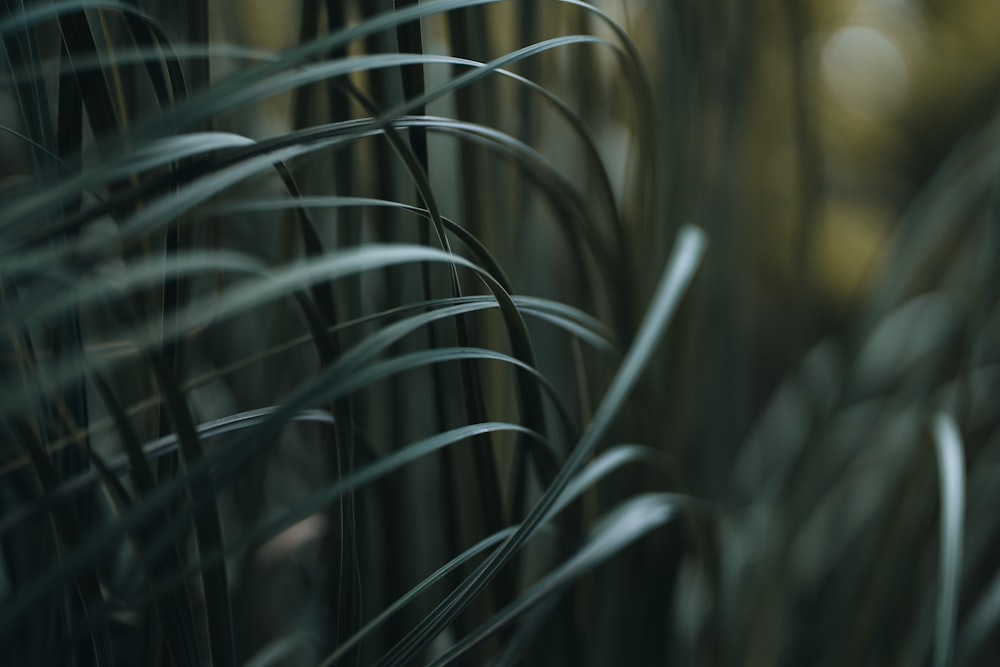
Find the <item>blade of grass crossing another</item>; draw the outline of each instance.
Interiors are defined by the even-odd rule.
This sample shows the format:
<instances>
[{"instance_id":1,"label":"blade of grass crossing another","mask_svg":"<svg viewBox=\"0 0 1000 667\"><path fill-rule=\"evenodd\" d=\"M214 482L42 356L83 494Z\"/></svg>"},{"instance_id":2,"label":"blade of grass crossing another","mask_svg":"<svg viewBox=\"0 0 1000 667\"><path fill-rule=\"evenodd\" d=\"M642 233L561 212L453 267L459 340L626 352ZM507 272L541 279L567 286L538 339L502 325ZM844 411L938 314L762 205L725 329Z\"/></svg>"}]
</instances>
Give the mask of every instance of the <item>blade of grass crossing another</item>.
<instances>
[{"instance_id":1,"label":"blade of grass crossing another","mask_svg":"<svg viewBox=\"0 0 1000 667\"><path fill-rule=\"evenodd\" d=\"M93 372L90 377L107 410L114 420L115 428L128 461L130 476L137 498L146 497L155 490L154 472L147 458L147 454L133 426L106 379L99 373ZM196 631L193 625L193 605L186 587L179 588L153 600L162 621L163 635L175 660L183 664L194 664L199 654ZM171 550L165 550L163 557L147 565L150 581L172 569L179 569L184 561L179 543ZM168 522L171 518L165 511L157 520L136 526L132 533L132 538L139 552L149 542L154 531L152 526L158 522ZM108 466L108 475L117 474L113 467Z\"/></svg>"},{"instance_id":2,"label":"blade of grass crossing another","mask_svg":"<svg viewBox=\"0 0 1000 667\"><path fill-rule=\"evenodd\" d=\"M268 273L231 290L215 304L219 320L305 286L318 279L333 280L353 272L369 271L388 264L424 261L455 263L472 270L482 279L497 301L514 351L522 351L513 358L483 350L432 351L410 355L408 360L390 360L358 377L355 368L344 378L345 369L341 362L325 369L314 379L295 390L279 408L265 417L252 434L237 438L213 460L209 457L186 465L187 470L177 478L161 483L154 494L119 518L118 522L99 531L85 546L68 556L61 570L52 572L26 586L21 595L0 610L0 633L12 619L18 617L38 599L49 595L80 572L99 554L109 553L124 538L131 527L149 519L180 494L195 477L207 474L214 462L237 470L242 462L254 456L300 412L337 398L397 371L466 357L497 359L537 374L533 366L521 360L530 345L526 326L514 301L482 268L461 257L423 246L368 246L341 253L312 262L284 267L279 273ZM669 274L664 299L676 301L700 256L702 240L701 232L690 230L691 237ZM199 324L205 316L194 303L190 312L184 312L177 322ZM198 510L214 503L212 496L192 497L192 506ZM95 359L97 367L106 368L108 364ZM674 306L672 302L667 304L668 315ZM544 383L544 378L538 375L536 380Z\"/></svg>"},{"instance_id":3,"label":"blade of grass crossing another","mask_svg":"<svg viewBox=\"0 0 1000 667\"><path fill-rule=\"evenodd\" d=\"M511 536L519 526L515 525L493 534L467 549L429 576L373 619L344 645L341 646L322 663L320 667L329 667L340 660L351 646L397 611L444 578L447 574L485 549ZM596 485L608 475L630 463L642 462L655 456L656 452L652 449L631 445L620 445L599 456L580 473L566 489L552 509L551 516L559 513L578 498L589 488Z\"/></svg>"},{"instance_id":4,"label":"blade of grass crossing another","mask_svg":"<svg viewBox=\"0 0 1000 667\"><path fill-rule=\"evenodd\" d=\"M21 420L11 420L8 424L11 431L27 450L32 459L33 469L43 490L49 491L58 484L58 475L42 442L37 438L29 425ZM50 516L61 551L70 553L79 545L85 543L86 533L74 508L65 506L52 509ZM100 588L100 579L96 564L92 563L73 580L83 618L88 620L94 609L102 605L103 599ZM92 630L86 638L93 652L89 655L97 665L112 665L110 637L106 631Z\"/></svg>"},{"instance_id":5,"label":"blade of grass crossing another","mask_svg":"<svg viewBox=\"0 0 1000 667\"><path fill-rule=\"evenodd\" d=\"M517 532L488 557L461 586L453 592L413 630L380 660L379 665L401 665L412 661L484 588L545 519L560 495L586 460L593 452L612 424L656 348L699 264L705 249L706 236L699 228L686 225L680 230L671 256L649 308L630 349L597 410L591 423L555 479L526 518Z\"/></svg>"},{"instance_id":6,"label":"blade of grass crossing another","mask_svg":"<svg viewBox=\"0 0 1000 667\"><path fill-rule=\"evenodd\" d=\"M557 595L571 582L606 560L636 540L669 521L677 514L679 497L672 494L645 494L627 501L607 515L599 524L590 540L571 558L566 561L505 608L496 614L472 634L463 639L431 664L435 666L453 664L490 637L552 595Z\"/></svg>"},{"instance_id":7,"label":"blade of grass crossing another","mask_svg":"<svg viewBox=\"0 0 1000 667\"><path fill-rule=\"evenodd\" d=\"M227 667L235 665L235 657L227 575L225 560L202 571L210 652L214 667ZM151 353L148 358L164 395L165 402L164 407L173 423L185 466L196 464L205 458L194 421L182 392L163 359ZM209 511L195 514L194 521L199 552L205 554L223 546L221 522L218 507L213 498L208 504ZM195 502L215 494L211 480L207 475L200 475L192 481L190 492Z\"/></svg>"}]
</instances>

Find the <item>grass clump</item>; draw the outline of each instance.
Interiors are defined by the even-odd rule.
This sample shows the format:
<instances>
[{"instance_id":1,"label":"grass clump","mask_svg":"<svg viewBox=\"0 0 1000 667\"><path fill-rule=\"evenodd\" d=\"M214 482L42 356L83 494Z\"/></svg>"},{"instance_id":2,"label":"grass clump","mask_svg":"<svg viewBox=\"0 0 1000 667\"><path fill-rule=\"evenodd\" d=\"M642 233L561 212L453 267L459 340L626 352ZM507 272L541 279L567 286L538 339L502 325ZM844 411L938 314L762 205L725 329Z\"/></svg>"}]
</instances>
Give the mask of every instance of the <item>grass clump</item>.
<instances>
[{"instance_id":1,"label":"grass clump","mask_svg":"<svg viewBox=\"0 0 1000 667\"><path fill-rule=\"evenodd\" d=\"M983 664L996 644L998 618L993 500L996 368L995 121L988 115L966 120L974 137L946 152L932 178L918 180L860 285L837 291L811 261L837 238L823 212L838 202L825 174L807 34L816 16L788 9L788 52L805 58L789 78L800 173L781 190L795 220L755 238L761 180L769 167L755 125L767 102L753 94L763 48L750 38L775 26L734 8L721 23L685 3L465 0L267 3L73 1L6 3L0 10L3 58L0 238L0 413L0 652L14 664L558 664Z\"/></svg>"}]
</instances>

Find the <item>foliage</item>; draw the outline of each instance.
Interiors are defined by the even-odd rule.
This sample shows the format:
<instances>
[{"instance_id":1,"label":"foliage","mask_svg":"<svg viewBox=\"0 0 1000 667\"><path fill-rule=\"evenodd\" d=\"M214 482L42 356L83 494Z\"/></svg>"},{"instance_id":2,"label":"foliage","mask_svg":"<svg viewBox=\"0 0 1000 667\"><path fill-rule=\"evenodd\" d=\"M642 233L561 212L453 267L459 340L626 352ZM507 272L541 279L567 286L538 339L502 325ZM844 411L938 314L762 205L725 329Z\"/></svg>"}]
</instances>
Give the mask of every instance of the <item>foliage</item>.
<instances>
[{"instance_id":1,"label":"foliage","mask_svg":"<svg viewBox=\"0 0 1000 667\"><path fill-rule=\"evenodd\" d=\"M901 215L861 304L846 313L811 303L821 288L809 279L810 220L818 195L806 148L796 202L802 218L798 280L778 304L793 315L760 325L765 298L747 270L749 248L783 241L753 238L740 204L753 201L751 122L751 16L733 4L722 23L691 2L636 3L664 51L640 55L641 22L580 1L461 0L268 3L61 0L0 6L5 71L0 245L2 457L0 461L0 655L13 664L407 664L411 663L680 664L981 664L995 648L1000 609L995 500L997 313L996 124L983 121L954 149Z\"/></svg>"}]
</instances>

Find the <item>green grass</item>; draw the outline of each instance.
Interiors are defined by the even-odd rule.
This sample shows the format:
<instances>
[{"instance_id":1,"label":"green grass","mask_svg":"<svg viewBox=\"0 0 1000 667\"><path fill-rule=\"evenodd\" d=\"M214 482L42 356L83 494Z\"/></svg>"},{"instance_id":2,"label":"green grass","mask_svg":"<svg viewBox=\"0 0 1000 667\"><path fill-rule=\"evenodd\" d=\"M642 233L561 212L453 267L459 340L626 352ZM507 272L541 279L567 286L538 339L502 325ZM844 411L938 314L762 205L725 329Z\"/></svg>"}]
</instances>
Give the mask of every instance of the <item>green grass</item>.
<instances>
[{"instance_id":1,"label":"green grass","mask_svg":"<svg viewBox=\"0 0 1000 667\"><path fill-rule=\"evenodd\" d=\"M721 22L684 3L468 0L342 3L311 0L253 10L251 4L75 1L1 5L0 171L0 657L11 664L288 665L379 664L988 664L998 646L997 413L997 135L994 121L972 127L900 214L868 289L847 312L828 309L809 271L817 203L824 188L816 162L787 190L800 198L802 226L793 240L757 234L745 209L763 164L749 120L762 107L752 89L753 26L743 8ZM796 286L773 297L755 281L752 253L783 243L797 248ZM802 153L817 161L807 62L794 76ZM253 42L260 33L288 44L274 51ZM808 12L791 23L806 31Z\"/></svg>"}]
</instances>

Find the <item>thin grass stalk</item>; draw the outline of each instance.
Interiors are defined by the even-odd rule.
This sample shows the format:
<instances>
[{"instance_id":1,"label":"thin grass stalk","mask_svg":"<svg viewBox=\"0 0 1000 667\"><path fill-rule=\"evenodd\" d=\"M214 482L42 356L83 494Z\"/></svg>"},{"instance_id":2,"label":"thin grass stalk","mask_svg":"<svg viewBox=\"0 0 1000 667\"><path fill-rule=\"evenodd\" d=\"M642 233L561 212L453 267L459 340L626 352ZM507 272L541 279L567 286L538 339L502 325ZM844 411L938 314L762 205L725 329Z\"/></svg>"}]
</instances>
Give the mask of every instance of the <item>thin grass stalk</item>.
<instances>
[{"instance_id":1,"label":"thin grass stalk","mask_svg":"<svg viewBox=\"0 0 1000 667\"><path fill-rule=\"evenodd\" d=\"M196 618L188 586L180 586L176 589L154 597L153 601L158 611L160 627L170 653L178 664L193 664L201 659L196 630L191 621ZM154 492L156 487L155 471L148 462L140 440L128 416L108 383L100 374L92 373L91 378L112 418L129 462L129 474L138 501L146 498ZM184 561L182 543L175 542L173 549L166 550L162 558L153 559L146 568L148 580L151 587L166 573L180 569ZM145 546L151 541L154 531L150 526L169 522L170 516L166 513L146 526L141 526L133 532L135 547L141 557ZM153 642L150 651L156 650L158 642ZM122 507L126 511L131 504ZM160 659L154 654L149 657Z\"/></svg>"},{"instance_id":2,"label":"thin grass stalk","mask_svg":"<svg viewBox=\"0 0 1000 667\"><path fill-rule=\"evenodd\" d=\"M33 468L43 492L51 491L58 485L59 477L42 443L27 424L20 420L12 420L8 426L31 458ZM77 575L74 581L76 596L71 596L67 602L68 628L73 625L77 607L85 620L89 618L91 610L97 608L103 601L96 565ZM86 534L74 507L57 507L52 511L51 518L62 553L72 553L77 546L86 543ZM113 660L110 638L107 632L89 632L87 638L90 650L79 653L72 647L68 647L73 660L86 660L88 655L99 665L111 665Z\"/></svg>"},{"instance_id":3,"label":"thin grass stalk","mask_svg":"<svg viewBox=\"0 0 1000 667\"><path fill-rule=\"evenodd\" d=\"M517 31L515 36L523 42L531 44L540 42L540 30L542 23L541 2L520 2L515 6ZM528 474L527 462L525 458L519 457L514 459L509 486L510 517L515 520L525 514L527 502ZM535 146L538 135L537 124L534 119L537 112L534 98L529 90L519 88L516 94L520 135L526 145ZM511 199L513 203L509 219L514 227L512 237L516 239L528 238L526 223L529 211L529 198L522 179L513 179L511 185ZM530 81L540 82L540 67L533 58L524 62L524 77ZM503 243L502 247L509 251L511 243Z\"/></svg>"},{"instance_id":4,"label":"thin grass stalk","mask_svg":"<svg viewBox=\"0 0 1000 667\"><path fill-rule=\"evenodd\" d=\"M459 159L462 194L462 219L476 237L484 239L490 227L488 220L492 215L492 208L486 198L488 193L480 186L486 175L484 164L471 145L461 142L459 146ZM480 502L483 513L483 525L487 534L495 532L507 524L500 502L501 495L492 442L485 438L474 450L474 465ZM489 41L481 23L477 21L474 9L460 8L447 13L448 43L453 56L481 61L481 55L475 45L485 46ZM485 418L485 403L473 369L464 366L462 370L463 402L468 421L479 421ZM484 118L482 105L486 100L467 89L463 89L455 92L456 117L469 120ZM513 592L512 581L508 581L505 592L498 585L493 592L499 602ZM467 345L468 333L460 323L458 330L459 344Z\"/></svg>"},{"instance_id":5,"label":"thin grass stalk","mask_svg":"<svg viewBox=\"0 0 1000 667\"><path fill-rule=\"evenodd\" d=\"M354 145L350 145L332 154L333 188L334 193L349 196L357 193L358 186L355 163L356 149ZM338 248L351 248L360 244L362 236L361 212L356 209L347 209L338 213L336 235ZM331 122L343 122L352 119L349 90L338 79L329 79L326 86L326 96ZM348 3L337 0L327 0L325 4L328 34L335 34L348 29L346 14ZM344 283L342 297L352 314L361 314L361 280L349 280ZM346 60L347 54L346 43L329 50L327 57L332 61Z\"/></svg>"},{"instance_id":6,"label":"thin grass stalk","mask_svg":"<svg viewBox=\"0 0 1000 667\"><path fill-rule=\"evenodd\" d=\"M457 484L456 473L458 462L452 448L445 448L439 458L439 469L442 479L443 512L445 519L444 531L447 555L459 554L462 549L461 526L458 508L462 501ZM424 54L421 20L397 25L397 42L401 53ZM401 69L403 100L410 100L423 96L426 91L424 67L418 66ZM426 129L415 129L408 131L409 143L416 163L424 173L430 174L428 142ZM435 430L444 431L450 424L448 402L437 399L434 403ZM441 397L445 396L445 376L440 366L434 366L431 370L432 395ZM423 299L430 299L432 294L432 277L430 265L422 265L421 270ZM431 227L422 225L418 230L418 244L431 245ZM430 348L437 348L440 343L436 328L432 326L427 329L427 343ZM418 4L418 0L395 0L396 11ZM401 636L405 631L398 623L390 631L391 636ZM421 104L413 110L418 115L426 115L426 104ZM449 576L451 585L457 585L459 574L457 570ZM416 196L421 197L418 186Z\"/></svg>"},{"instance_id":7,"label":"thin grass stalk","mask_svg":"<svg viewBox=\"0 0 1000 667\"><path fill-rule=\"evenodd\" d=\"M31 144L31 154L36 173L43 177L54 174L51 148L56 145L56 131L52 121L52 111L44 81L36 66L41 60L38 43L30 23L3 35L0 43L12 74L19 70L26 71L29 77L22 79L14 77L16 82L14 89L22 121ZM4 0L3 7L6 18L12 17L24 10L23 3Z\"/></svg>"},{"instance_id":8,"label":"thin grass stalk","mask_svg":"<svg viewBox=\"0 0 1000 667\"><path fill-rule=\"evenodd\" d=\"M808 342L802 339L809 333L801 330L804 324L815 319L813 310L815 278L812 274L811 263L823 193L822 154L815 124L816 113L811 103L815 97L813 72L815 68L811 55L813 47L804 37L812 33L812 12L806 4L787 0L784 5L788 16L788 50L791 55L789 60L792 70L793 119L797 153L797 172L799 176L795 246L797 260L795 283L798 293L796 299L797 327L791 351L795 357L799 356Z\"/></svg>"},{"instance_id":9,"label":"thin grass stalk","mask_svg":"<svg viewBox=\"0 0 1000 667\"><path fill-rule=\"evenodd\" d=\"M461 142L459 146L459 161L462 178L462 219L477 238L483 239L487 245L497 238L489 231L494 229L496 203L481 183L492 173L483 159L469 143ZM487 534L495 532L507 524L501 501L502 494L492 441L484 437L480 445L473 450L477 487L484 518L483 525ZM449 44L452 55L482 62L489 40L482 15L472 8L459 8L447 14ZM471 421L483 421L487 413L477 370L465 364L462 369L462 393L467 419ZM477 95L469 89L464 88L455 92L456 117L468 120L487 118L486 108L490 102L496 103L496 99L484 90ZM492 594L500 606L507 602L515 589L515 572L511 571L493 587ZM468 344L469 334L465 322L457 323L456 332L460 346Z\"/></svg>"},{"instance_id":10,"label":"thin grass stalk","mask_svg":"<svg viewBox=\"0 0 1000 667\"><path fill-rule=\"evenodd\" d=\"M351 495L339 502L336 510L328 513L328 519L338 530L337 540L327 540L327 548L338 552L336 576L330 579L330 600L336 615L335 630L332 640L335 645L358 629L362 621L366 588L360 568L361 550L367 549L368 540L366 532L358 523L359 505L355 496ZM341 479L353 469L356 445L355 424L360 415L349 396L332 406L336 422L332 459L328 466L335 479ZM337 311L344 308L353 313L361 313L361 279L352 277L343 284L341 306L335 310L332 285L326 295L328 326L337 321ZM344 151L339 151L333 163L333 181L350 193L354 186L353 146ZM352 246L360 243L360 220L354 219L353 212L347 212L347 219L338 223L338 247ZM328 87L328 106L333 120L346 120L350 115L346 97L336 89L335 81L331 81ZM333 33L346 27L347 3L327 1L326 5L328 30ZM307 44L312 31L306 28L307 16L313 15L315 24L319 23L319 3L307 3L302 10L300 43ZM346 48L336 48L328 56L335 59L346 56ZM338 352L341 344L338 340L336 344Z\"/></svg>"},{"instance_id":11,"label":"thin grass stalk","mask_svg":"<svg viewBox=\"0 0 1000 667\"><path fill-rule=\"evenodd\" d=\"M965 515L965 463L962 448L962 439L954 419L946 413L938 413L933 424L936 455L939 473L940 503L940 555L937 616L935 626L933 661L934 667L944 667L953 663L954 646L962 564Z\"/></svg>"},{"instance_id":12,"label":"thin grass stalk","mask_svg":"<svg viewBox=\"0 0 1000 667\"><path fill-rule=\"evenodd\" d=\"M206 45L210 44L209 23L209 0L187 0L185 7L186 26L184 32L192 43ZM164 275L161 312L166 328L174 329L173 317L183 300L190 298L191 286L182 284L180 280ZM175 220L167 226L164 245L165 267L181 252L194 247L194 240L186 220ZM184 84L196 90L209 88L211 80L210 59L206 52L205 57L191 59L188 63L190 73L189 81ZM179 378L183 378L184 360L183 340L177 339L169 343L161 343L159 355L168 364L171 374ZM213 121L209 116L198 129L205 131L211 131ZM162 412L160 417L161 427L168 421Z\"/></svg>"},{"instance_id":13,"label":"thin grass stalk","mask_svg":"<svg viewBox=\"0 0 1000 667\"><path fill-rule=\"evenodd\" d=\"M57 154L65 168L74 172L80 170L79 157L83 148L83 107L77 80L66 65L69 54L64 42L60 50L60 73L58 87L58 103L56 123ZM65 356L82 356L83 338L80 309L72 306L63 315L54 338L49 342L58 358ZM76 426L86 429L89 424L89 415L86 383L81 373L80 378L55 400L65 402L69 408L70 416ZM54 454L55 460L61 462L61 473L66 477L72 477L87 467L84 458L84 453L90 453L91 441L85 436L78 441L78 446L83 452L70 449L65 456ZM81 498L78 504L78 511L84 526L89 530L94 521L94 504L90 498ZM67 202L63 215L70 215L82 206L82 197ZM77 237L73 231L60 235L59 241L72 247Z\"/></svg>"},{"instance_id":14,"label":"thin grass stalk","mask_svg":"<svg viewBox=\"0 0 1000 667\"><path fill-rule=\"evenodd\" d=\"M235 665L235 652L226 563L224 561L203 570L202 580L206 609L209 648L213 666L230 667ZM150 365L156 376L165 399L164 403L177 435L185 467L192 467L204 460L204 453L185 398L167 366L167 362L154 354L149 356ZM210 478L204 476L193 479L189 490L193 499L207 499L207 510L195 515L194 522L199 552L203 554L222 547L223 541L221 521L216 499L217 493Z\"/></svg>"},{"instance_id":15,"label":"thin grass stalk","mask_svg":"<svg viewBox=\"0 0 1000 667\"><path fill-rule=\"evenodd\" d=\"M99 146L102 139L116 134L121 126L108 85L102 72L86 69L76 69L75 72L81 89L89 92L82 99L87 111L87 115ZM79 57L87 58L96 56L99 52L86 15L82 11L59 16L60 31L70 58Z\"/></svg>"}]
</instances>

